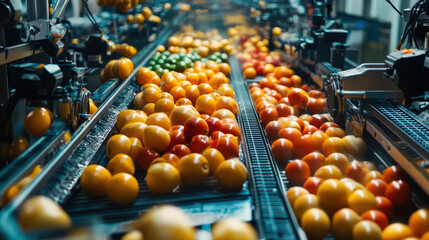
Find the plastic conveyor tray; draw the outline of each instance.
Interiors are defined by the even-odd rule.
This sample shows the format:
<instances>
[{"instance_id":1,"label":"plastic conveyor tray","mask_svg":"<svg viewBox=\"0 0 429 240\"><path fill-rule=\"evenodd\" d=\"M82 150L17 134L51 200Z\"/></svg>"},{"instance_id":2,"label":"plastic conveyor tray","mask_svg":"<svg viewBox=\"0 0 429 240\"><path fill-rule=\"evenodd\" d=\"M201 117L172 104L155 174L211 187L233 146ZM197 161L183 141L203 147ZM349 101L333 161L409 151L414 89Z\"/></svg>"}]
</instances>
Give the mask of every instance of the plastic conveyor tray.
<instances>
[{"instance_id":1,"label":"plastic conveyor tray","mask_svg":"<svg viewBox=\"0 0 429 240\"><path fill-rule=\"evenodd\" d=\"M210 229L205 226L225 217L235 217L254 223L258 228L260 237L266 239L299 239L296 225L291 217L290 212L284 193L284 188L270 157L267 146L245 85L240 72L236 71L238 62L235 58L231 58L230 62L232 69L231 84L236 94L240 109L238 120L243 133L243 138L241 145L240 157L249 169L250 179L241 189L233 191L220 188L214 179L210 178L201 185L196 187L180 188L178 192L166 195L150 194L144 181L144 172L139 169L135 175L140 185L140 192L136 201L130 206L120 207L109 202L108 198L91 199L81 190L79 184L75 185L72 191L72 195L64 203L64 208L70 215L74 222L86 222L90 219L96 219L107 224L111 224L128 222L138 216L146 209L150 208L154 205L170 203L179 206L192 216L193 223L205 229ZM104 147L100 147L92 162L105 165L108 161L104 153ZM41 190L50 197L49 189L53 189L49 186ZM255 205L255 211L252 210Z\"/></svg>"},{"instance_id":2,"label":"plastic conveyor tray","mask_svg":"<svg viewBox=\"0 0 429 240\"><path fill-rule=\"evenodd\" d=\"M402 106L391 101L387 100L373 100L368 102L368 107L371 113L380 120L395 134L400 138L406 141L414 151L418 153L426 159L429 159L429 124L417 119L417 116Z\"/></svg>"},{"instance_id":3,"label":"plastic conveyor tray","mask_svg":"<svg viewBox=\"0 0 429 240\"><path fill-rule=\"evenodd\" d=\"M416 211L419 208L428 208L427 196L423 190L422 192L422 186L412 178L408 178L407 181L412 191L412 203L401 209L395 209L395 212L391 220L393 222L402 222L407 224L409 213ZM399 164L384 150L383 146L368 132L365 130L363 138L367 144L368 148L367 154L365 159L373 163L378 170L382 171L391 166ZM397 109L397 105L387 101L377 101L382 103L373 106L383 107L385 108L381 111L387 114L391 120L395 120L399 119L401 124L398 126L404 126L406 130L410 131L415 130L414 135L420 134L426 131L426 135L422 136L420 140L429 138L429 132L427 132L427 126L418 121L415 117L411 118L413 126L403 124L407 121L401 121L408 116L404 116L393 115L399 113L409 114L409 111L405 112L402 108ZM249 104L255 113L254 114L256 123L262 131L262 138L261 143L268 147L268 154L267 158L271 159L272 163L276 166L273 168L279 171L277 175L281 177L281 182L284 184L283 189L287 190L289 186L289 183L286 177L285 172L286 164L277 164L272 156L270 149L270 144L254 107L252 99L250 99L250 104ZM254 79L247 81L246 87L252 83L258 82L264 77L258 76ZM296 223L297 221L291 209L291 221ZM328 240L335 239L332 235L329 235L323 239ZM248 95L250 95L249 90L246 89Z\"/></svg>"}]
</instances>

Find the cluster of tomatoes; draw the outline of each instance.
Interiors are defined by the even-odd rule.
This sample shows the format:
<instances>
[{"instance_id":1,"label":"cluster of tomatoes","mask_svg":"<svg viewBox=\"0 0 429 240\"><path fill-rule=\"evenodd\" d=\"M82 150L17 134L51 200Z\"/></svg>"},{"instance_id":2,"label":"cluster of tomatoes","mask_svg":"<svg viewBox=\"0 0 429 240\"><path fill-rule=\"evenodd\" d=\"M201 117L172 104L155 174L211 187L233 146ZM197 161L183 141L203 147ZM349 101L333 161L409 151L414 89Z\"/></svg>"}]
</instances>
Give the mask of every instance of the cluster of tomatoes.
<instances>
[{"instance_id":1,"label":"cluster of tomatoes","mask_svg":"<svg viewBox=\"0 0 429 240\"><path fill-rule=\"evenodd\" d=\"M141 87L141 91L135 97L133 101L135 109L122 110L118 115L116 125L118 133L109 138L106 144L106 154L109 160L106 168L98 165L90 165L84 171L81 178L81 185L84 191L90 195L99 197L107 195L112 202L122 205L131 204L136 198L139 191L138 181L133 175L135 171L135 163L146 172L146 183L150 191L159 194L171 193L179 187L200 185L212 174L223 188L234 189L240 188L247 179L247 169L239 159L239 144L241 133L235 116L238 112L238 105L234 98L234 92L229 83L228 77L230 70L229 64L224 63L218 64L212 61L206 63L196 62L192 68L186 69L184 73L170 72L164 73L161 78L154 72L146 68L139 69L136 75L136 81Z\"/></svg>"},{"instance_id":2,"label":"cluster of tomatoes","mask_svg":"<svg viewBox=\"0 0 429 240\"><path fill-rule=\"evenodd\" d=\"M242 51L236 55L241 64L244 76L248 79L252 79L259 75L265 75L273 71L274 68L280 65L281 61L281 56L279 52L275 51L269 51L268 46L269 43L267 39L262 40L260 36L256 35L249 38L247 35L242 35L239 40L240 44L239 49Z\"/></svg>"},{"instance_id":3,"label":"cluster of tomatoes","mask_svg":"<svg viewBox=\"0 0 429 240\"><path fill-rule=\"evenodd\" d=\"M406 174L397 166L388 167L382 174L372 162L357 160L365 158L367 148L363 139L345 133L336 123L332 122L330 116L322 113L326 110L326 101L324 93L307 86L299 86L302 81L291 80L295 76L292 70L285 67L278 67L259 82L250 84L249 89L257 111L271 145L273 157L280 166L286 165L285 173L291 187L287 192L288 199L293 208L295 215L309 239L321 239L327 236L330 232L339 239L414 239L411 237L421 237L427 232L423 239L429 239L429 210L421 209L413 213L409 219L409 224L395 223L388 224L395 208L401 209L411 202L411 191L406 181Z\"/></svg>"},{"instance_id":4,"label":"cluster of tomatoes","mask_svg":"<svg viewBox=\"0 0 429 240\"><path fill-rule=\"evenodd\" d=\"M134 68L133 62L130 59L126 58L121 58L118 60L112 60L107 63L104 69L100 72L99 77L100 81L103 83L106 81L111 80L115 78L119 78L120 80L124 80L130 75Z\"/></svg>"}]
</instances>

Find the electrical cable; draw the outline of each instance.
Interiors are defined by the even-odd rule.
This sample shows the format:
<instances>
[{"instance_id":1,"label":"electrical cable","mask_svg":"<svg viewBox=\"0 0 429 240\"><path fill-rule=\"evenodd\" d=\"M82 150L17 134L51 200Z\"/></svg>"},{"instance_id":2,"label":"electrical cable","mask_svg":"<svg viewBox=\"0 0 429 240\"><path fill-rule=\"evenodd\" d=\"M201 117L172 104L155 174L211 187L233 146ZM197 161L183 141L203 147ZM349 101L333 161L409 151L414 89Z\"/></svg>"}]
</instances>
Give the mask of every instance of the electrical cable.
<instances>
[{"instance_id":1,"label":"electrical cable","mask_svg":"<svg viewBox=\"0 0 429 240\"><path fill-rule=\"evenodd\" d=\"M415 27L418 19L421 15L425 13L427 6L428 8L429 1L427 0L420 0L416 3L415 3L411 9L409 19L405 27L403 35L402 35L398 44L396 48L399 51L401 47L407 38L407 36L410 43L414 41L415 47L419 47L417 42L415 38Z\"/></svg>"},{"instance_id":2,"label":"electrical cable","mask_svg":"<svg viewBox=\"0 0 429 240\"><path fill-rule=\"evenodd\" d=\"M85 13L90 21L98 31L101 35L102 38L104 34L101 29L101 28L97 22L90 9L89 8L88 4L88 0L82 0L83 5L85 10Z\"/></svg>"},{"instance_id":3,"label":"electrical cable","mask_svg":"<svg viewBox=\"0 0 429 240\"><path fill-rule=\"evenodd\" d=\"M398 14L402 16L403 15L394 5L390 0L386 0Z\"/></svg>"}]
</instances>

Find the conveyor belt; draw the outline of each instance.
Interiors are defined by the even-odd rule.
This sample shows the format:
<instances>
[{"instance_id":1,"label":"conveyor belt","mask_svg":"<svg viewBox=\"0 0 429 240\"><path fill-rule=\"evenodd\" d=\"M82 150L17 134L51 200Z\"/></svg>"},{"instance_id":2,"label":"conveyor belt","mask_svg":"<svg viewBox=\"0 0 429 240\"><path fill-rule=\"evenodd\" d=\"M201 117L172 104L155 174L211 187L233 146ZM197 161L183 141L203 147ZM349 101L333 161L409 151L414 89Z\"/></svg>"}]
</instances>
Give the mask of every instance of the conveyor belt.
<instances>
[{"instance_id":1,"label":"conveyor belt","mask_svg":"<svg viewBox=\"0 0 429 240\"><path fill-rule=\"evenodd\" d=\"M252 192L254 199L256 210L256 216L261 238L270 239L300 239L297 224L294 217L291 217L293 213L285 197L285 192L283 184L280 178L277 166L271 156L269 144L264 136L264 131L261 127L251 99L244 79L240 71L232 71L231 83L236 93L240 110L239 120L243 128L244 135L244 139L248 162L248 168L251 169ZM230 60L231 69L241 69L238 61L235 57L231 57Z\"/></svg>"},{"instance_id":2,"label":"conveyor belt","mask_svg":"<svg viewBox=\"0 0 429 240\"><path fill-rule=\"evenodd\" d=\"M64 122L57 121L52 124L53 126L50 130L31 145L24 153L19 156L9 165L5 168L0 171L0 195L2 196L7 189L13 184L15 184L24 177L31 172L36 165L45 165L48 160L54 155L63 147L64 143L64 131L66 127Z\"/></svg>"},{"instance_id":3,"label":"conveyor belt","mask_svg":"<svg viewBox=\"0 0 429 240\"><path fill-rule=\"evenodd\" d=\"M391 101L387 100L370 100L368 106L370 112L380 121L401 139L405 141L409 146L424 158L429 160L429 126L420 120L412 113L402 106Z\"/></svg>"},{"instance_id":4,"label":"conveyor belt","mask_svg":"<svg viewBox=\"0 0 429 240\"><path fill-rule=\"evenodd\" d=\"M173 32L175 28L172 27L163 31L155 41L150 44L142 51L137 54L132 60L134 62L135 68L131 75L119 85L117 89L99 108L92 118L79 127L76 131L68 144L46 164L42 172L24 189L20 193L15 199L0 212L0 222L3 222L0 226L0 239L26 239L19 227L16 218L16 211L27 198L41 191L41 188L49 186L49 189L45 193L51 192L52 193L56 191L55 200L65 199L70 194L64 187L64 182L70 185L65 185L73 187L75 182L68 182L65 180L70 179L70 175L55 174L57 173L72 172L63 169L67 166L64 162L76 149L79 146L88 148L95 147L94 142L91 142L91 138L86 138L91 131L97 131L99 126L99 121L108 120L113 114L115 117L118 112L112 113L119 110L114 107L127 101L123 99L130 96L132 101L132 96L130 83L134 81L134 76L138 67L152 55L157 50L157 45L164 42ZM178 15L171 26L178 26L184 15ZM85 145L80 145L84 139L88 141ZM72 174L80 173L75 171ZM76 165L80 162L74 162ZM52 178L58 178L55 180Z\"/></svg>"}]
</instances>

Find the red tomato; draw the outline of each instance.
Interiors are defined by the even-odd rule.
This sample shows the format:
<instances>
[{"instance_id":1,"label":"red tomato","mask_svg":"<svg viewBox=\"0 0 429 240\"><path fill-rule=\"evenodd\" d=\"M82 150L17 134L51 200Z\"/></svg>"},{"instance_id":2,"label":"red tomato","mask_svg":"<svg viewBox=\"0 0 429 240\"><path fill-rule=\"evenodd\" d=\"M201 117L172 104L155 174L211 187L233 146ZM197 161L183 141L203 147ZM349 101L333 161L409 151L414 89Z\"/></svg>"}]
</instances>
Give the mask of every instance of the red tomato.
<instances>
[{"instance_id":1,"label":"red tomato","mask_svg":"<svg viewBox=\"0 0 429 240\"><path fill-rule=\"evenodd\" d=\"M302 132L302 134L311 134L319 130L318 128L312 125L307 125L309 126L305 126Z\"/></svg>"},{"instance_id":2,"label":"red tomato","mask_svg":"<svg viewBox=\"0 0 429 240\"><path fill-rule=\"evenodd\" d=\"M290 106L284 103L281 103L276 106L276 109L279 115L279 117L287 117L291 115L292 113L293 115L293 108Z\"/></svg>"},{"instance_id":3,"label":"red tomato","mask_svg":"<svg viewBox=\"0 0 429 240\"><path fill-rule=\"evenodd\" d=\"M307 179L310 175L310 169L307 163L301 160L293 160L288 163L285 170L285 174L288 181L293 185L302 185Z\"/></svg>"},{"instance_id":4,"label":"red tomato","mask_svg":"<svg viewBox=\"0 0 429 240\"><path fill-rule=\"evenodd\" d=\"M411 198L411 191L407 183L401 180L395 180L393 181L387 185L385 192L385 197L389 199L395 207L403 207L407 205L410 202Z\"/></svg>"},{"instance_id":5,"label":"red tomato","mask_svg":"<svg viewBox=\"0 0 429 240\"><path fill-rule=\"evenodd\" d=\"M237 121L234 120L230 118L225 118L221 120L221 123L224 124L228 124L228 123L236 125L238 128L238 124Z\"/></svg>"},{"instance_id":6,"label":"red tomato","mask_svg":"<svg viewBox=\"0 0 429 240\"><path fill-rule=\"evenodd\" d=\"M320 185L324 180L318 177L308 177L303 186L306 189L312 194L317 194L317 190Z\"/></svg>"},{"instance_id":7,"label":"red tomato","mask_svg":"<svg viewBox=\"0 0 429 240\"><path fill-rule=\"evenodd\" d=\"M278 137L280 130L282 130L283 126L277 121L271 121L266 125L265 130L267 137L271 143L279 138Z\"/></svg>"},{"instance_id":8,"label":"red tomato","mask_svg":"<svg viewBox=\"0 0 429 240\"><path fill-rule=\"evenodd\" d=\"M201 118L206 121L207 121L207 119L211 116L206 114L201 114L200 117Z\"/></svg>"},{"instance_id":9,"label":"red tomato","mask_svg":"<svg viewBox=\"0 0 429 240\"><path fill-rule=\"evenodd\" d=\"M206 121L199 117L193 117L186 120L184 126L184 131L186 139L189 141L196 135L208 135L209 131L209 129L208 125Z\"/></svg>"},{"instance_id":10,"label":"red tomato","mask_svg":"<svg viewBox=\"0 0 429 240\"><path fill-rule=\"evenodd\" d=\"M231 158L238 157L239 155L239 148L238 143L226 137L220 137L220 138L212 142L211 147L215 148L221 152L225 159L229 159Z\"/></svg>"},{"instance_id":11,"label":"red tomato","mask_svg":"<svg viewBox=\"0 0 429 240\"><path fill-rule=\"evenodd\" d=\"M368 220L374 222L382 229L383 229L387 226L388 222L388 219L386 215L382 212L378 210L371 210L364 212L361 216L361 220Z\"/></svg>"},{"instance_id":12,"label":"red tomato","mask_svg":"<svg viewBox=\"0 0 429 240\"><path fill-rule=\"evenodd\" d=\"M186 145L182 144L177 144L172 147L169 152L170 153L174 154L180 158L187 155L191 153L191 151Z\"/></svg>"},{"instance_id":13,"label":"red tomato","mask_svg":"<svg viewBox=\"0 0 429 240\"><path fill-rule=\"evenodd\" d=\"M205 149L211 145L213 141L211 138L205 135L195 135L192 139L189 145L191 153L200 153Z\"/></svg>"},{"instance_id":14,"label":"red tomato","mask_svg":"<svg viewBox=\"0 0 429 240\"><path fill-rule=\"evenodd\" d=\"M339 129L339 125L333 122L326 122L322 124L319 129L323 131L325 131L330 127L338 127Z\"/></svg>"},{"instance_id":15,"label":"red tomato","mask_svg":"<svg viewBox=\"0 0 429 240\"><path fill-rule=\"evenodd\" d=\"M277 110L273 108L269 108L262 110L260 113L260 119L264 126L268 124L271 121L277 120L279 117Z\"/></svg>"},{"instance_id":16,"label":"red tomato","mask_svg":"<svg viewBox=\"0 0 429 240\"><path fill-rule=\"evenodd\" d=\"M324 155L318 152L312 152L314 153L310 153L303 157L302 160L308 164L310 168L311 175L315 175L313 174L321 167L326 165L327 164L326 159Z\"/></svg>"},{"instance_id":17,"label":"red tomato","mask_svg":"<svg viewBox=\"0 0 429 240\"><path fill-rule=\"evenodd\" d=\"M330 120L325 117L325 116L318 114L314 114L309 123L314 126L318 128L320 128L320 126L324 123L329 121Z\"/></svg>"},{"instance_id":18,"label":"red tomato","mask_svg":"<svg viewBox=\"0 0 429 240\"><path fill-rule=\"evenodd\" d=\"M170 149L174 146L178 144L186 144L186 139L183 131L181 130L174 130L170 132L169 131L170 139L170 144L168 148L169 149Z\"/></svg>"},{"instance_id":19,"label":"red tomato","mask_svg":"<svg viewBox=\"0 0 429 240\"><path fill-rule=\"evenodd\" d=\"M220 131L226 134L231 134L241 139L241 133L240 128L236 125L232 123L225 123L227 124L222 124L221 130Z\"/></svg>"},{"instance_id":20,"label":"red tomato","mask_svg":"<svg viewBox=\"0 0 429 240\"><path fill-rule=\"evenodd\" d=\"M353 161L352 161L346 169L345 174L348 177L360 183L362 183L365 177L368 172L368 170L362 162L355 160Z\"/></svg>"},{"instance_id":21,"label":"red tomato","mask_svg":"<svg viewBox=\"0 0 429 240\"><path fill-rule=\"evenodd\" d=\"M164 159L165 159L167 163L169 163L173 165L174 166L176 166L180 158L174 154L170 153L165 153L165 154L160 157Z\"/></svg>"},{"instance_id":22,"label":"red tomato","mask_svg":"<svg viewBox=\"0 0 429 240\"><path fill-rule=\"evenodd\" d=\"M294 142L302 136L302 134L297 128L293 128L289 127L288 128L284 128L279 131L278 134L278 138L284 138L289 140L293 143Z\"/></svg>"},{"instance_id":23,"label":"red tomato","mask_svg":"<svg viewBox=\"0 0 429 240\"><path fill-rule=\"evenodd\" d=\"M155 151L146 147L141 147L143 148L140 148L136 155L136 157L135 162L136 160L138 164L144 171L148 171L147 170L153 160L160 157L159 153L158 153Z\"/></svg>"},{"instance_id":24,"label":"red tomato","mask_svg":"<svg viewBox=\"0 0 429 240\"><path fill-rule=\"evenodd\" d=\"M385 170L383 174L383 178L386 183L389 183L393 181L394 180L401 180L405 181L406 179L406 175L404 171L398 166L391 166Z\"/></svg>"},{"instance_id":25,"label":"red tomato","mask_svg":"<svg viewBox=\"0 0 429 240\"><path fill-rule=\"evenodd\" d=\"M377 210L379 210L384 213L389 219L393 214L393 205L390 200L385 197L381 196L378 196L374 199L376 199L377 205Z\"/></svg>"},{"instance_id":26,"label":"red tomato","mask_svg":"<svg viewBox=\"0 0 429 240\"><path fill-rule=\"evenodd\" d=\"M208 125L209 129L209 134L211 135L213 132L221 130L222 124L221 120L216 117L209 117L206 121Z\"/></svg>"},{"instance_id":27,"label":"red tomato","mask_svg":"<svg viewBox=\"0 0 429 240\"><path fill-rule=\"evenodd\" d=\"M271 150L274 158L277 163L281 164L285 164L287 160L291 159L292 155L293 146L292 142L286 139L284 139L280 138L273 142L271 146Z\"/></svg>"},{"instance_id":28,"label":"red tomato","mask_svg":"<svg viewBox=\"0 0 429 240\"><path fill-rule=\"evenodd\" d=\"M226 135L222 132L220 131L216 131L212 133L211 136L212 140L216 140L223 136L224 135Z\"/></svg>"},{"instance_id":29,"label":"red tomato","mask_svg":"<svg viewBox=\"0 0 429 240\"><path fill-rule=\"evenodd\" d=\"M170 130L171 131L177 130L182 131L184 130L184 126L182 125L175 125L171 127Z\"/></svg>"},{"instance_id":30,"label":"red tomato","mask_svg":"<svg viewBox=\"0 0 429 240\"><path fill-rule=\"evenodd\" d=\"M370 191L374 196L384 196L386 187L387 187L387 183L383 180L379 179L373 179L366 185L366 189Z\"/></svg>"}]
</instances>

